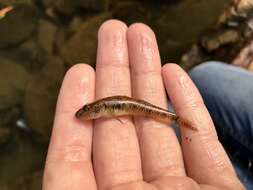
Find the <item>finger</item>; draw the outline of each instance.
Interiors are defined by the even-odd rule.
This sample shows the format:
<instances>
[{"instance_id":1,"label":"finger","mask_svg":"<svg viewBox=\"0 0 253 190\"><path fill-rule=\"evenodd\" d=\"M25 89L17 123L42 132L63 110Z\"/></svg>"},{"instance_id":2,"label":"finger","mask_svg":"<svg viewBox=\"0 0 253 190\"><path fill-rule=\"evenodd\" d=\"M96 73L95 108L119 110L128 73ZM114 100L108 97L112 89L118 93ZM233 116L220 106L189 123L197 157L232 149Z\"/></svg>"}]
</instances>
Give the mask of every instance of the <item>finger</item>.
<instances>
[{"instance_id":1,"label":"finger","mask_svg":"<svg viewBox=\"0 0 253 190\"><path fill-rule=\"evenodd\" d=\"M131 119L129 117L119 118L125 124L123 124L114 118L99 120L95 122L94 137L94 142L93 146L94 150L94 157L95 173L99 189L105 189L122 183L126 183L130 181L135 181L142 178L138 141L136 135L135 129ZM98 99L109 96L118 95L124 95L131 96L130 75L128 59L128 55L126 37L126 32L127 28L126 25L119 21L111 20L104 23L99 30L98 39L97 66L96 64L96 98Z\"/></svg>"},{"instance_id":2,"label":"finger","mask_svg":"<svg viewBox=\"0 0 253 190\"><path fill-rule=\"evenodd\" d=\"M163 67L163 76L167 91L177 114L191 125L197 128L198 132L183 128L181 128L182 142L183 152L188 174L191 177L199 183L223 187L236 188L240 186L228 157L218 140L213 123L200 95L198 91L186 73L178 66L174 64L168 64Z\"/></svg>"},{"instance_id":3,"label":"finger","mask_svg":"<svg viewBox=\"0 0 253 190\"><path fill-rule=\"evenodd\" d=\"M145 100L163 108L167 109L167 101L161 73L161 66L159 53L154 33L150 28L143 24L133 24L128 30L127 34L129 54L131 69L133 96L139 99ZM146 181L150 181L163 176L184 176L185 174L181 151L181 149L175 134L172 128L166 125L147 118L135 118L141 150L143 174Z\"/></svg>"},{"instance_id":4,"label":"finger","mask_svg":"<svg viewBox=\"0 0 253 190\"><path fill-rule=\"evenodd\" d=\"M74 189L78 190L85 189L96 190L96 184L91 161L92 126L92 122L86 122L84 123L77 120L74 116L76 111L85 103L93 101L94 97L94 84L95 78L93 69L87 65L83 64L79 64L72 67L67 73L64 79L59 95L55 117L54 125L46 162L43 183L43 190L53 190L58 189L65 190Z\"/></svg>"}]
</instances>

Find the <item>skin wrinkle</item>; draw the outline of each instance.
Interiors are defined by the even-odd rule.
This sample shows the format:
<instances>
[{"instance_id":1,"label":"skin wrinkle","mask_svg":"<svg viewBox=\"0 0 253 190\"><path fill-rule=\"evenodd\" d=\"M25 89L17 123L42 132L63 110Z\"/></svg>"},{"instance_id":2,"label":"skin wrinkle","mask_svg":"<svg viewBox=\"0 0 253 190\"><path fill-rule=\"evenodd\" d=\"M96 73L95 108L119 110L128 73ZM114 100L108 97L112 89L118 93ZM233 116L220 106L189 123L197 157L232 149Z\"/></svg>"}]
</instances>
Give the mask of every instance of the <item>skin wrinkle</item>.
<instances>
[{"instance_id":1,"label":"skin wrinkle","mask_svg":"<svg viewBox=\"0 0 253 190\"><path fill-rule=\"evenodd\" d=\"M157 165L157 168L155 168L155 172L156 174L155 178L153 178L152 176L150 181L154 180L156 178L158 178L161 176L166 176L167 171L174 171L169 173L170 176L182 176L182 174L185 175L185 172L183 168L184 164L180 161L182 160L176 160L176 156L174 159L172 156L172 155L176 155L181 154L174 150L174 152L168 150L172 150L173 147L169 147L165 146L166 144L162 147L161 148L161 143L163 142L160 142L158 143L160 147L155 150L158 150L157 155L158 159L159 158L162 156L164 157L161 161L160 163L152 163L153 165Z\"/></svg>"},{"instance_id":2,"label":"skin wrinkle","mask_svg":"<svg viewBox=\"0 0 253 190\"><path fill-rule=\"evenodd\" d=\"M182 174L186 174L185 173L184 169L182 169L182 164L178 163L178 164L173 163L173 164L165 166L159 167L152 171L149 172L154 172L157 174L154 176L149 176L149 179L147 180L146 181L150 183L156 180L158 180L162 177L171 176L175 176L173 177L177 176L182 177ZM168 175L168 171L172 171L169 173Z\"/></svg>"},{"instance_id":3,"label":"skin wrinkle","mask_svg":"<svg viewBox=\"0 0 253 190\"><path fill-rule=\"evenodd\" d=\"M120 150L119 152L120 148L118 145L119 143L117 142L122 142L120 143L125 144L124 149L129 150L131 150L135 148L132 143L128 142L130 141L128 140L132 138L129 138L131 134L124 133L126 134L119 136L113 136L112 143L112 150L114 157L116 161L113 163L114 165L113 169L114 168L124 168L125 164L123 161L125 158L125 156L132 157L136 156L135 155L133 152L134 151L128 151L130 152L126 154L128 155L123 155L121 151ZM133 154L131 155L132 154L128 154L132 152ZM126 143L123 142L125 141Z\"/></svg>"},{"instance_id":4,"label":"skin wrinkle","mask_svg":"<svg viewBox=\"0 0 253 190\"><path fill-rule=\"evenodd\" d=\"M113 70L113 71L108 77L109 79L109 76L113 85L112 86L109 90L113 92L118 92L120 90L124 95L125 93L123 92L125 89L126 93L129 91L127 90L130 82L130 79L128 82L125 78L123 74L124 72L125 74L125 70L121 69L117 69L119 70ZM130 76L130 72L128 75Z\"/></svg>"},{"instance_id":5,"label":"skin wrinkle","mask_svg":"<svg viewBox=\"0 0 253 190\"><path fill-rule=\"evenodd\" d=\"M208 181L212 181L212 179L208 180L207 179L212 173L223 174L225 170L230 170L231 173L231 170L232 166L227 157L224 157L220 158L223 153L222 152L222 148L220 144L214 143L216 142L214 139L206 138L204 142L201 141L201 135L200 137L199 148L203 151L202 155L204 155L209 158L205 158L205 160L209 160L208 165L203 163L202 165L197 163L192 165L196 165L195 166L191 166L191 169L190 176L197 180L198 182L202 183L206 183L206 179ZM229 179L231 179L231 175L227 175ZM221 184L225 184L223 179ZM217 182L213 181L215 182L209 182L214 184ZM196 160L194 161L198 162L200 161ZM206 147L206 145L208 146L210 147ZM203 168L202 170L199 168ZM232 183L228 183L226 184L230 184Z\"/></svg>"},{"instance_id":6,"label":"skin wrinkle","mask_svg":"<svg viewBox=\"0 0 253 190\"><path fill-rule=\"evenodd\" d=\"M213 164L209 166L212 167L214 167L218 172L223 170L223 169L227 167L228 163L228 159L227 161L224 157L221 157L222 153L223 153L221 147L218 146L220 145L215 142L218 142L210 139L208 140L210 141L206 141L201 138L201 142L203 145L204 150L206 150L206 155L210 158L208 159L212 161L209 163Z\"/></svg>"},{"instance_id":7,"label":"skin wrinkle","mask_svg":"<svg viewBox=\"0 0 253 190\"><path fill-rule=\"evenodd\" d=\"M96 71L102 69L111 69L109 70L114 69L124 69L124 68L129 70L130 67L131 66L126 63L128 62L123 62L120 64L111 62L109 63L105 64L107 65L103 64L97 64L96 67Z\"/></svg>"},{"instance_id":8,"label":"skin wrinkle","mask_svg":"<svg viewBox=\"0 0 253 190\"><path fill-rule=\"evenodd\" d=\"M195 175L197 176L190 176L196 179L194 180L197 180L199 184L205 184L207 185L206 181L209 181L210 186L211 184L213 185L209 187L213 187L215 186L218 190L218 187L220 187L219 190L220 190L220 188L229 190L232 189L237 189L235 190L241 189L242 185L241 187L240 182L235 180L237 178L236 175L231 175L231 169L232 168L227 167L225 168L221 171L214 171L213 168L207 167L206 167L201 170L200 168L196 167L197 168L192 168L192 170L195 170ZM215 172L215 174L213 175L207 175L208 173L212 173ZM214 175L219 179L218 181L213 177ZM197 173L199 174L196 175L196 172ZM228 174L229 172L230 174Z\"/></svg>"},{"instance_id":9,"label":"skin wrinkle","mask_svg":"<svg viewBox=\"0 0 253 190\"><path fill-rule=\"evenodd\" d=\"M80 190L82 185L80 184L82 183L75 183L80 181L83 180L84 180L83 174L79 172L75 172L69 171L70 172L70 176L69 174L68 179L63 178L61 179L62 178L57 178L59 181L60 179L62 180L58 183L62 186L59 187L59 185L57 188L51 187L51 189L64 189L69 190L67 189L76 190Z\"/></svg>"},{"instance_id":10,"label":"skin wrinkle","mask_svg":"<svg viewBox=\"0 0 253 190\"><path fill-rule=\"evenodd\" d=\"M91 157L87 156L88 155L84 153L88 151L88 148L82 145L78 146L79 145L68 145L63 149L59 149L61 148L56 149L55 147L54 152L53 152L48 156L47 161L48 162L50 163L59 162L59 160L67 162L86 162L90 161Z\"/></svg>"},{"instance_id":11,"label":"skin wrinkle","mask_svg":"<svg viewBox=\"0 0 253 190\"><path fill-rule=\"evenodd\" d=\"M161 77L157 75L153 76L150 76L150 80L142 80L145 82L142 82L143 88L146 90L141 90L141 89L137 92L135 92L135 94L139 94L140 97L140 94L149 94L149 95L145 100L154 104L160 107L165 108L167 107L167 103L165 93L164 89L161 93L161 89L159 92L159 89L163 88L162 83ZM164 94L164 100L162 101L159 99L154 99L151 97L156 97L160 94ZM137 86L140 86L140 84L137 84Z\"/></svg>"},{"instance_id":12,"label":"skin wrinkle","mask_svg":"<svg viewBox=\"0 0 253 190\"><path fill-rule=\"evenodd\" d=\"M100 96L102 97L106 97L111 95L114 94L123 94L130 96L131 96L131 91L130 93L128 87L129 89L130 78L129 80L126 80L126 75L129 75L129 79L130 77L130 73L128 73L128 67L119 67L116 69L114 68L113 70L107 67L101 67L97 68L97 74L100 74L101 79L102 77L102 81L105 80L109 80L111 84L110 83L110 87L103 86L103 92L104 96ZM97 97L97 99L100 98L100 97ZM107 70L109 71L104 71Z\"/></svg>"},{"instance_id":13,"label":"skin wrinkle","mask_svg":"<svg viewBox=\"0 0 253 190\"><path fill-rule=\"evenodd\" d=\"M99 53L104 56L98 56L97 59L98 59L96 67L100 65L103 65L107 67L107 65L113 63L120 66L123 65L128 65L128 57L127 50L125 44L126 38L125 40L125 35L122 35L125 33L126 29L121 28L114 31L106 32L102 30L109 30L105 27L101 27L107 29L101 29L99 36L103 35L103 38L99 37L100 42L98 47L99 51L103 50ZM103 51L106 51L108 50L100 47L100 46L104 44L107 44L105 45L115 53L111 54L106 54L108 53ZM105 34L106 36L106 37L104 36Z\"/></svg>"},{"instance_id":14,"label":"skin wrinkle","mask_svg":"<svg viewBox=\"0 0 253 190\"><path fill-rule=\"evenodd\" d=\"M146 68L145 70L141 70L133 69L131 71L133 77L134 75L134 78L144 77L149 76L147 77L152 76L156 76L161 77L161 72L160 68L154 69L156 68Z\"/></svg>"},{"instance_id":15,"label":"skin wrinkle","mask_svg":"<svg viewBox=\"0 0 253 190\"><path fill-rule=\"evenodd\" d=\"M172 160L174 159L171 159L171 155L179 155L175 152L179 152L178 151L171 149L174 147L168 147L168 144L165 142L169 139L173 138L172 134L169 138L167 135L163 135L165 136L160 136L160 138L158 142L157 141L158 148L156 148L157 152L157 157L164 156L163 162L160 162L159 165L162 166L173 165L173 161ZM170 144L169 146L171 146Z\"/></svg>"},{"instance_id":16,"label":"skin wrinkle","mask_svg":"<svg viewBox=\"0 0 253 190\"><path fill-rule=\"evenodd\" d=\"M123 35L123 32L118 30L113 36L112 44L113 46L114 51L118 59L118 61L122 61L121 62L125 59L126 52L125 54L126 51L125 46L124 44L126 39L125 40L125 35Z\"/></svg>"},{"instance_id":17,"label":"skin wrinkle","mask_svg":"<svg viewBox=\"0 0 253 190\"><path fill-rule=\"evenodd\" d=\"M72 111L71 116L74 124L73 125L67 124L62 120L58 120L60 119L56 118L54 124L54 128L60 128L64 127L66 129L63 131L58 132L61 136L63 138L55 138L54 141L54 145L58 147L63 147L71 145L72 146L88 146L85 144L89 143L90 145L90 136L92 135L91 126L93 122L91 121L87 121L81 122L83 121L79 121L73 116L73 112ZM67 119L68 116L69 118L69 114L65 114ZM59 116L63 117L65 116L61 115ZM71 136L71 138L68 138L68 136ZM63 141L62 139L67 139ZM86 139L86 141L83 140ZM87 141L88 139L88 143Z\"/></svg>"},{"instance_id":18,"label":"skin wrinkle","mask_svg":"<svg viewBox=\"0 0 253 190\"><path fill-rule=\"evenodd\" d=\"M211 128L208 126L212 125L212 122L209 121L209 119L204 121L202 118L210 118L210 116L208 114L207 110L203 110L204 103L200 95L196 89L196 91L190 90L189 92L189 89L192 89L192 84L190 80L189 82L188 76L181 75L182 76L179 76L178 84L181 88L181 91L186 100L184 110L186 111L180 110L177 111L182 113L180 114L183 115L187 115L183 113L185 112L189 112L186 110L191 109L193 114L189 116L188 115L188 120L195 125L201 127L196 127L203 130L206 129L204 130ZM179 73L178 71L177 75L180 75L180 71Z\"/></svg>"},{"instance_id":19,"label":"skin wrinkle","mask_svg":"<svg viewBox=\"0 0 253 190\"><path fill-rule=\"evenodd\" d=\"M107 190L158 190L153 184L149 184L149 183L142 181L144 180L137 180L139 179L135 180L131 182L118 184L114 186L112 186L106 189Z\"/></svg>"},{"instance_id":20,"label":"skin wrinkle","mask_svg":"<svg viewBox=\"0 0 253 190\"><path fill-rule=\"evenodd\" d=\"M129 170L131 169L126 169L128 170L122 170L115 172L113 172L105 174L105 175L109 175L113 177L115 179L111 181L118 181L122 182L119 184L129 183L129 181L142 180L142 178L141 177L137 177L139 176L139 172L135 169ZM116 184L112 184L109 186L104 188L106 189L110 188L112 186L118 185Z\"/></svg>"},{"instance_id":21,"label":"skin wrinkle","mask_svg":"<svg viewBox=\"0 0 253 190\"><path fill-rule=\"evenodd\" d=\"M148 35L147 34L139 33L137 38L139 46L138 52L135 52L140 56L141 54L141 60L146 64L151 65L146 67L148 67L148 68L153 64L155 51L154 50L154 46L152 38Z\"/></svg>"},{"instance_id":22,"label":"skin wrinkle","mask_svg":"<svg viewBox=\"0 0 253 190\"><path fill-rule=\"evenodd\" d=\"M189 81L188 77L184 76L186 75L181 75L177 81L179 85L180 87L181 85L181 90L182 96L184 96L186 100L187 104L194 108L195 107L199 107L199 105L203 106L203 101L200 97L199 99L200 95L196 92L198 91L193 91L191 87L192 87L191 81ZM199 100L201 102L198 102ZM196 101L197 99L198 101Z\"/></svg>"},{"instance_id":23,"label":"skin wrinkle","mask_svg":"<svg viewBox=\"0 0 253 190\"><path fill-rule=\"evenodd\" d=\"M151 183L156 186L159 190L200 190L199 186L195 181L188 177L174 176L170 176L166 177L167 176L163 177L159 178L161 179L155 180ZM172 183L173 181L173 185L171 185ZM207 190L206 188L205 190Z\"/></svg>"},{"instance_id":24,"label":"skin wrinkle","mask_svg":"<svg viewBox=\"0 0 253 190\"><path fill-rule=\"evenodd\" d=\"M145 61L149 62L153 61L154 55L153 41L151 37L149 35L143 34L139 34L139 41L141 45L140 46L140 54L142 54Z\"/></svg>"},{"instance_id":25,"label":"skin wrinkle","mask_svg":"<svg viewBox=\"0 0 253 190\"><path fill-rule=\"evenodd\" d=\"M166 141L173 138L173 136L169 137L166 132L163 137L165 138L160 138L156 140L158 141L153 142L151 149L156 151L155 156L158 158L159 162L157 162L153 160L146 160L149 164L149 165L157 166L152 168L154 169L150 168L148 170L151 175L153 172L153 176L150 175L148 178L148 182L156 179L160 177L161 176L167 175L168 171L174 171L169 173L169 175L178 175L182 176L182 174L185 174L183 167L182 168L183 164L180 159L176 159L176 155L180 154L182 153L174 153L171 151L179 150L181 149L175 149L174 144L170 145L173 146L173 147L168 147L168 143ZM146 132L148 133L143 133L144 136L144 134L148 135L151 134L155 135L154 131L157 129L151 128L148 125L146 130L150 130ZM150 139L149 137L145 138L140 136L142 135L140 134L139 138L144 139ZM163 155L163 159L159 159L161 155L162 157ZM143 152L144 155L148 154L144 152ZM174 154L175 158L172 157ZM150 152L149 152L150 155L152 153ZM146 146L145 143L144 146ZM150 150L145 150L148 151Z\"/></svg>"}]
</instances>

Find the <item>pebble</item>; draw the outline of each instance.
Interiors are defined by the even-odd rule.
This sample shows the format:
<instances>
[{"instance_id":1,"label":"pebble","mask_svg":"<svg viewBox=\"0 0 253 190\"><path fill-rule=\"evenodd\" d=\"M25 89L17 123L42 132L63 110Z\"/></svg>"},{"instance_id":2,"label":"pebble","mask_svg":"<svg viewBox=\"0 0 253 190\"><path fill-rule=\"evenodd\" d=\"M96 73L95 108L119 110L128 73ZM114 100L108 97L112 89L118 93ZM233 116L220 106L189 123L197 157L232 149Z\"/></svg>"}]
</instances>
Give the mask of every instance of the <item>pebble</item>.
<instances>
[{"instance_id":1,"label":"pebble","mask_svg":"<svg viewBox=\"0 0 253 190\"><path fill-rule=\"evenodd\" d=\"M0 19L0 48L4 48L11 47L15 46L20 43L26 39L31 35L35 28L37 24L37 19L38 21L36 9L30 5L26 4L19 4L12 7L14 8L8 12L4 17Z\"/></svg>"},{"instance_id":2,"label":"pebble","mask_svg":"<svg viewBox=\"0 0 253 190\"><path fill-rule=\"evenodd\" d=\"M54 56L48 56L46 64L39 73L34 74L28 84L26 89L24 101L24 112L28 127L32 129L37 135L36 140L41 143L47 143L49 140L53 123L54 114L59 90L65 72L65 68L62 59L58 57Z\"/></svg>"},{"instance_id":3,"label":"pebble","mask_svg":"<svg viewBox=\"0 0 253 190\"><path fill-rule=\"evenodd\" d=\"M21 104L24 96L25 87L26 87L29 77L28 73L23 66L15 63L10 60L6 59L0 57L0 63L1 67L0 72L0 110L4 110L19 104Z\"/></svg>"}]
</instances>

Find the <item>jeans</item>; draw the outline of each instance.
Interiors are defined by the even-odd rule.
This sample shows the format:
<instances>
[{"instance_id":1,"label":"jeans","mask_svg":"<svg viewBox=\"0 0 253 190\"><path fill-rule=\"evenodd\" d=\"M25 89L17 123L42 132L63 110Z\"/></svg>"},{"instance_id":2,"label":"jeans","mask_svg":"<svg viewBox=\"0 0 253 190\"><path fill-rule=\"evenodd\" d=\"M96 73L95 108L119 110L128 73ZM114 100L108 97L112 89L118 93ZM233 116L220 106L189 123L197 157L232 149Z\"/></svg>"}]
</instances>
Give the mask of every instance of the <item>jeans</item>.
<instances>
[{"instance_id":1,"label":"jeans","mask_svg":"<svg viewBox=\"0 0 253 190\"><path fill-rule=\"evenodd\" d=\"M192 69L189 74L195 84L199 90L201 94L213 120L220 140L230 157L238 176L247 189L253 189L253 178L251 164L251 160L253 156L253 73L241 68L219 62L206 62Z\"/></svg>"}]
</instances>

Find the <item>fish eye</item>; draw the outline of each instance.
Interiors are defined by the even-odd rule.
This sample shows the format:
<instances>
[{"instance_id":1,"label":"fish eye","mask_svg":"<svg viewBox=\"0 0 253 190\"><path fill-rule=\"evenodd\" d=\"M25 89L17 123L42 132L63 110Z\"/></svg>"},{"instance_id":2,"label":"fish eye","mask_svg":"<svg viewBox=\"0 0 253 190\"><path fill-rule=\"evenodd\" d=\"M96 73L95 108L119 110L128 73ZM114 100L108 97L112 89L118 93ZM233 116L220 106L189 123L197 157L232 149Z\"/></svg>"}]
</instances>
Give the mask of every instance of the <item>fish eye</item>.
<instances>
[{"instance_id":1,"label":"fish eye","mask_svg":"<svg viewBox=\"0 0 253 190\"><path fill-rule=\"evenodd\" d=\"M85 105L83 108L84 111L89 111L89 105Z\"/></svg>"}]
</instances>

